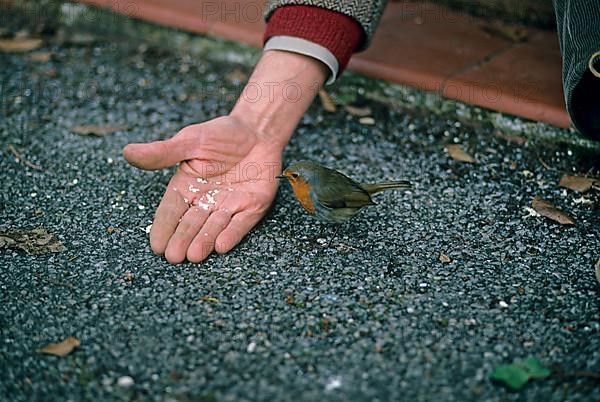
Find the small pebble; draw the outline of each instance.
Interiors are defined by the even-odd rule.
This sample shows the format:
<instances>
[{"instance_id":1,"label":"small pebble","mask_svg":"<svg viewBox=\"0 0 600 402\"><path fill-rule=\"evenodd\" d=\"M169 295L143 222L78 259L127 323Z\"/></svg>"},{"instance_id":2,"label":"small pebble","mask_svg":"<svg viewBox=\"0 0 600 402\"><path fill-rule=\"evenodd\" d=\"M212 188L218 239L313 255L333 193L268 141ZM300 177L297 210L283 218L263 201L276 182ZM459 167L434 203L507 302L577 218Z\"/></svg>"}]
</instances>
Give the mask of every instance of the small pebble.
<instances>
[{"instance_id":1,"label":"small pebble","mask_svg":"<svg viewBox=\"0 0 600 402\"><path fill-rule=\"evenodd\" d=\"M342 382L340 377L332 377L327 383L325 387L326 391L331 391L339 388L342 386Z\"/></svg>"},{"instance_id":2,"label":"small pebble","mask_svg":"<svg viewBox=\"0 0 600 402\"><path fill-rule=\"evenodd\" d=\"M375 122L374 118L370 117L363 117L359 119L359 123L360 123L364 125L374 125L375 123Z\"/></svg>"},{"instance_id":3,"label":"small pebble","mask_svg":"<svg viewBox=\"0 0 600 402\"><path fill-rule=\"evenodd\" d=\"M256 342L253 341L249 343L246 350L247 350L248 353L252 353L256 350L256 346L257 346Z\"/></svg>"},{"instance_id":4,"label":"small pebble","mask_svg":"<svg viewBox=\"0 0 600 402\"><path fill-rule=\"evenodd\" d=\"M132 386L134 383L134 381L132 377L128 376L122 376L121 378L120 376L117 382L117 383L119 386L127 388L128 387Z\"/></svg>"}]
</instances>

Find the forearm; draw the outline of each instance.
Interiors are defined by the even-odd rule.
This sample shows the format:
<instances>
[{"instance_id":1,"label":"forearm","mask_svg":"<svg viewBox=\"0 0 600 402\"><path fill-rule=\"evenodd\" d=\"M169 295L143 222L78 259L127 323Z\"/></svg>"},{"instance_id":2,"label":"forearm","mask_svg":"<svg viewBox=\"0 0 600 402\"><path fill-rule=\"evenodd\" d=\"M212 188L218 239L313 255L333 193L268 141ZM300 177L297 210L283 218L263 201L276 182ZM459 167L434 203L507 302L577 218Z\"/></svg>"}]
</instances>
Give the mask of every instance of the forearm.
<instances>
[{"instance_id":1,"label":"forearm","mask_svg":"<svg viewBox=\"0 0 600 402\"><path fill-rule=\"evenodd\" d=\"M328 71L325 65L316 59L303 55L282 51L273 50L264 53L237 102L230 114L239 119L254 129L260 141L280 152L289 141L295 128L327 77Z\"/></svg>"}]
</instances>

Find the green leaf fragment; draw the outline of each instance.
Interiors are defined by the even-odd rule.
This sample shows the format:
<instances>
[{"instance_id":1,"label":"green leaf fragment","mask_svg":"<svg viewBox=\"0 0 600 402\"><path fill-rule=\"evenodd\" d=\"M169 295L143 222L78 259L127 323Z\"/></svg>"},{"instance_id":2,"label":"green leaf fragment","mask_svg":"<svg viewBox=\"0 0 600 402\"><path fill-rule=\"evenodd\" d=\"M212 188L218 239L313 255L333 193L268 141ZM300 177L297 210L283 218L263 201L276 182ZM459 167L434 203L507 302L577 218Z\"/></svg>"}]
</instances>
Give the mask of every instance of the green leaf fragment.
<instances>
[{"instance_id":1,"label":"green leaf fragment","mask_svg":"<svg viewBox=\"0 0 600 402\"><path fill-rule=\"evenodd\" d=\"M498 366L490 375L490 379L503 384L513 391L518 391L524 387L530 379L543 379L548 377L552 372L543 366L540 361L532 357L526 359L521 361L517 361L512 364Z\"/></svg>"},{"instance_id":2,"label":"green leaf fragment","mask_svg":"<svg viewBox=\"0 0 600 402\"><path fill-rule=\"evenodd\" d=\"M509 388L514 391L518 391L529 381L530 377L527 372L520 367L511 363L510 365L502 365L498 367L494 370L490 376L491 380L499 382L503 384Z\"/></svg>"},{"instance_id":3,"label":"green leaf fragment","mask_svg":"<svg viewBox=\"0 0 600 402\"><path fill-rule=\"evenodd\" d=\"M552 374L550 370L542 366L541 362L533 357L530 357L518 363L517 364L526 371L532 379L542 379L546 378Z\"/></svg>"}]
</instances>

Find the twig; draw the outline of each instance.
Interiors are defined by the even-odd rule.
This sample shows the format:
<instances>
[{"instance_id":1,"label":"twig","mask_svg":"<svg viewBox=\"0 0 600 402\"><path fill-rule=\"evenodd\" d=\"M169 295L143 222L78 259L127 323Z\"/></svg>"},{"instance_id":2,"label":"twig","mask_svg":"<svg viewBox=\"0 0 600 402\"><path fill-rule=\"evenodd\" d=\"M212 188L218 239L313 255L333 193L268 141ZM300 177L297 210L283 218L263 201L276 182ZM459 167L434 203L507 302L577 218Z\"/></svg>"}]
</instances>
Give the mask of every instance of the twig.
<instances>
[{"instance_id":1,"label":"twig","mask_svg":"<svg viewBox=\"0 0 600 402\"><path fill-rule=\"evenodd\" d=\"M577 377L583 377L593 379L600 380L600 373L591 372L585 371L578 371L571 374L570 375L570 376Z\"/></svg>"},{"instance_id":2,"label":"twig","mask_svg":"<svg viewBox=\"0 0 600 402\"><path fill-rule=\"evenodd\" d=\"M33 163L25 159L17 150L12 144L9 144L7 148L14 155L16 159L24 164L29 167L35 170L43 170L40 166Z\"/></svg>"},{"instance_id":3,"label":"twig","mask_svg":"<svg viewBox=\"0 0 600 402\"><path fill-rule=\"evenodd\" d=\"M552 168L543 160L541 156L538 156L538 159L539 161L546 170L552 170Z\"/></svg>"},{"instance_id":4,"label":"twig","mask_svg":"<svg viewBox=\"0 0 600 402\"><path fill-rule=\"evenodd\" d=\"M565 372L559 368L554 370L554 371L559 378L566 379L584 378L589 380L596 381L600 381L600 373L598 372L585 371Z\"/></svg>"}]
</instances>

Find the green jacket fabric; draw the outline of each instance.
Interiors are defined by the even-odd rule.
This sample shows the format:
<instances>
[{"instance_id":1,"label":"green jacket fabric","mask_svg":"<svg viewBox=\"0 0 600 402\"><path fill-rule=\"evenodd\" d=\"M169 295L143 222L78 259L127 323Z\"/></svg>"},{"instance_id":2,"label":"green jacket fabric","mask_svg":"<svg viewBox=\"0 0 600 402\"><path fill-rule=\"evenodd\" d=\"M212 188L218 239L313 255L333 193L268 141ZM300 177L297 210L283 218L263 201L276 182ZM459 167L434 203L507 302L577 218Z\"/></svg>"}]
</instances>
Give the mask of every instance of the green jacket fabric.
<instances>
[{"instance_id":1,"label":"green jacket fabric","mask_svg":"<svg viewBox=\"0 0 600 402\"><path fill-rule=\"evenodd\" d=\"M566 105L573 124L581 132L592 139L600 140L600 77L596 77L590 68L590 63L596 71L600 71L600 56L595 57L592 61L592 56L600 51L600 0L554 0L556 14L558 34L563 60L563 85Z\"/></svg>"}]
</instances>

